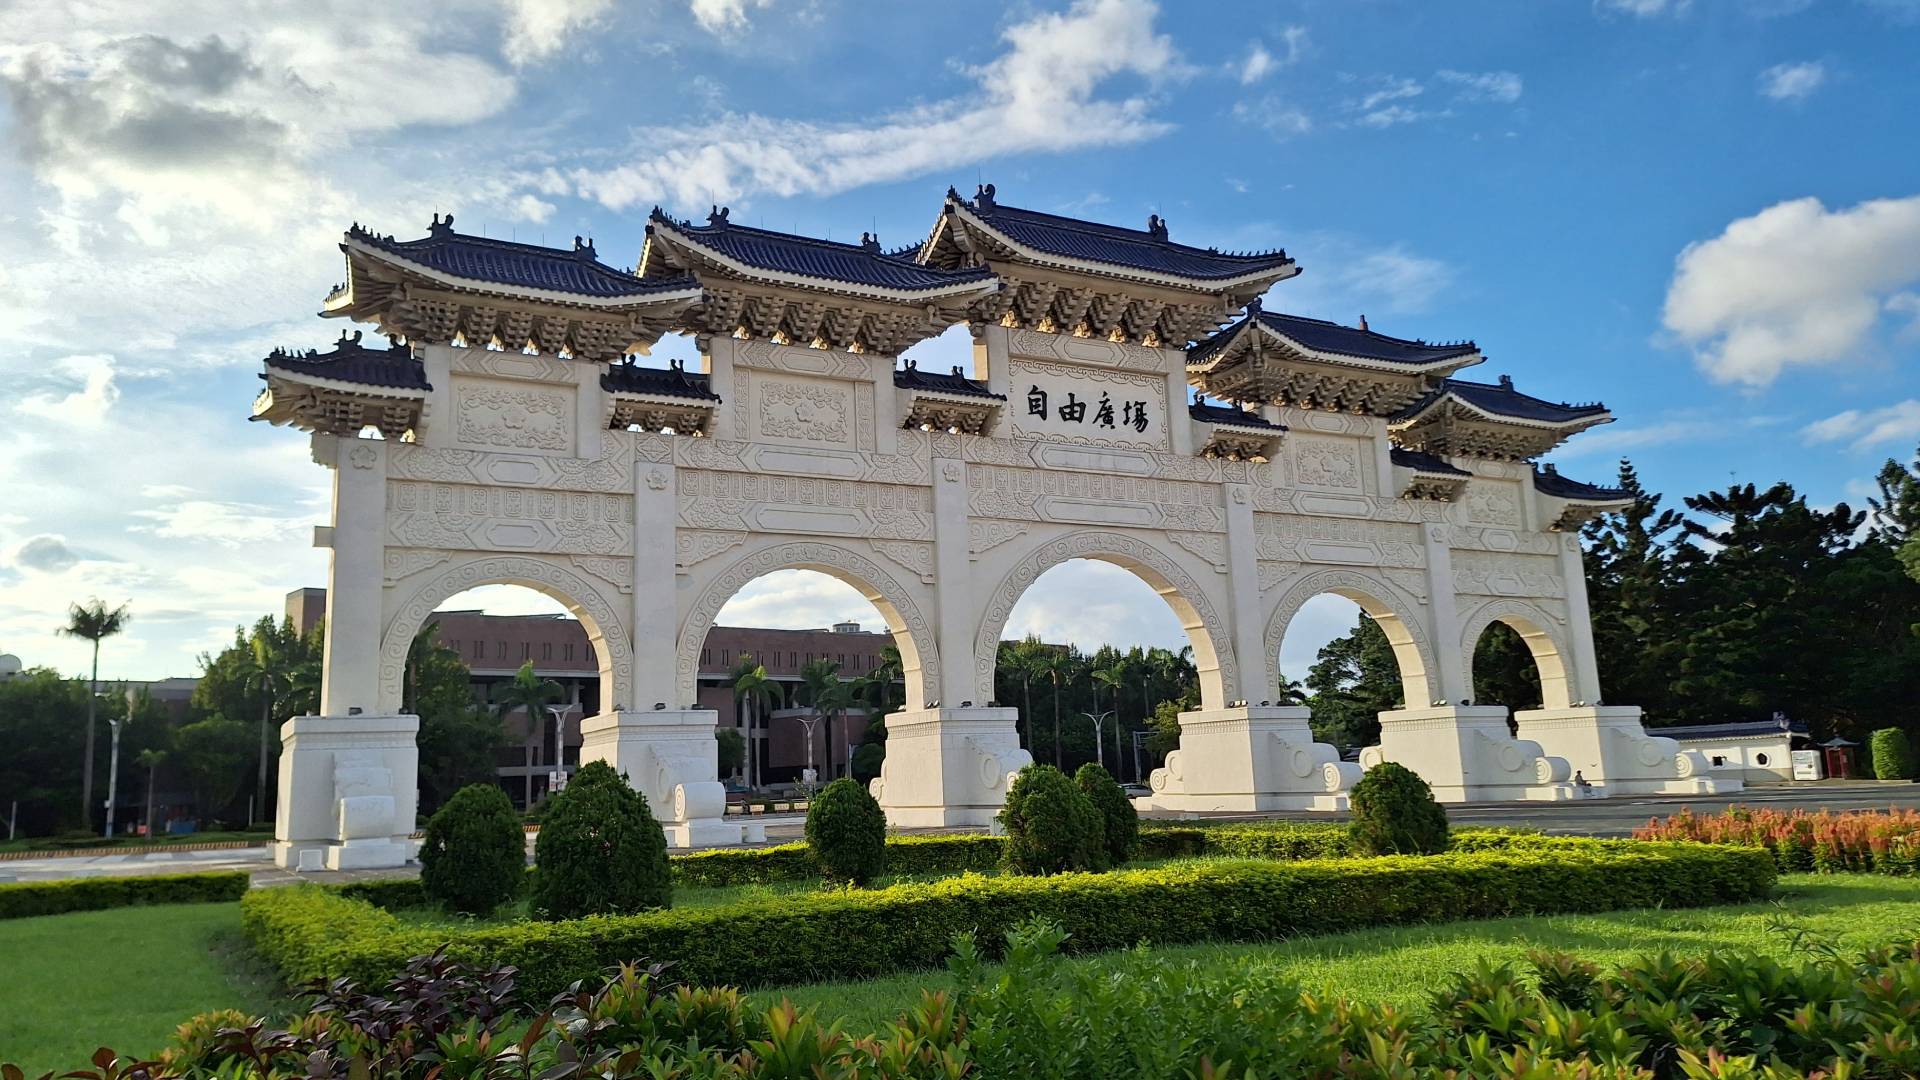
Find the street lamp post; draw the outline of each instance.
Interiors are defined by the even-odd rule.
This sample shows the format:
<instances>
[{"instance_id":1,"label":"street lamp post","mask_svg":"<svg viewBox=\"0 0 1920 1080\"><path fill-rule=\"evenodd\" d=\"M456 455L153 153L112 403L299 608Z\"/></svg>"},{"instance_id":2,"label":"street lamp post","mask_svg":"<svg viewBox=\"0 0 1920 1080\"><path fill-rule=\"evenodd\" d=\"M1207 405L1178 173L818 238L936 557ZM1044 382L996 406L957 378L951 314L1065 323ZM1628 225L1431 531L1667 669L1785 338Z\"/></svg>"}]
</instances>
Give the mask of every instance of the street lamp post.
<instances>
[{"instance_id":1,"label":"street lamp post","mask_svg":"<svg viewBox=\"0 0 1920 1080\"><path fill-rule=\"evenodd\" d=\"M1097 761L1104 769L1104 724L1107 718L1116 715L1116 710L1106 710L1098 713L1082 713L1093 723L1096 742L1096 755ZM1116 732L1116 744L1119 739Z\"/></svg>"},{"instance_id":2,"label":"street lamp post","mask_svg":"<svg viewBox=\"0 0 1920 1080\"><path fill-rule=\"evenodd\" d=\"M816 716L798 718L805 732L806 748L807 753L806 758L807 762L804 776L809 787L818 778L814 763L814 731L821 718Z\"/></svg>"},{"instance_id":3,"label":"street lamp post","mask_svg":"<svg viewBox=\"0 0 1920 1080\"><path fill-rule=\"evenodd\" d=\"M114 819L117 788L117 779L122 726L131 720L134 701L133 691L129 689L126 695L128 713L126 718L109 720L111 732L110 774L105 802L106 816L104 836L110 840L114 834Z\"/></svg>"},{"instance_id":4,"label":"street lamp post","mask_svg":"<svg viewBox=\"0 0 1920 1080\"><path fill-rule=\"evenodd\" d=\"M553 716L555 727L556 746L554 758L554 769L550 782L550 792L556 792L565 789L567 778L564 762L564 720L567 712L571 709L570 705L549 705L544 706Z\"/></svg>"}]
</instances>

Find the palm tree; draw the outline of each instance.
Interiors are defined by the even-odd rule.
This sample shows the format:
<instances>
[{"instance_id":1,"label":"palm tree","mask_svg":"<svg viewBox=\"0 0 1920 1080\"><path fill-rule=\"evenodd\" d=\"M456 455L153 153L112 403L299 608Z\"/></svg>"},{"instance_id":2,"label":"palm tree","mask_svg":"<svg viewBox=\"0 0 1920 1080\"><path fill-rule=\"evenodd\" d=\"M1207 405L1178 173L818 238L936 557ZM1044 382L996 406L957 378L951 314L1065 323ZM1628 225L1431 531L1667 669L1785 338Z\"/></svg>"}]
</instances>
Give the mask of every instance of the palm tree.
<instances>
[{"instance_id":1,"label":"palm tree","mask_svg":"<svg viewBox=\"0 0 1920 1080\"><path fill-rule=\"evenodd\" d=\"M769 678L764 665L756 664L750 654L742 654L731 674L733 690L737 706L744 712L747 730L747 782L749 787L758 786L760 769L757 740L753 737L759 712L764 709L781 694L781 685Z\"/></svg>"},{"instance_id":2,"label":"palm tree","mask_svg":"<svg viewBox=\"0 0 1920 1080\"><path fill-rule=\"evenodd\" d=\"M1105 667L1092 670L1090 674L1094 689L1093 715L1096 743L1096 758L1104 766L1104 746L1103 723L1098 705L1099 688L1104 685L1112 691L1112 700L1117 732L1118 728L1118 714L1119 692L1125 681L1125 672L1120 663L1116 662ZM1116 754L1120 753L1116 734Z\"/></svg>"},{"instance_id":3,"label":"palm tree","mask_svg":"<svg viewBox=\"0 0 1920 1080\"><path fill-rule=\"evenodd\" d=\"M1022 719L1025 725L1025 745L1030 750L1034 747L1033 728L1031 712L1031 682L1034 677L1046 674L1047 655L1053 651L1043 644L1037 635L1029 634L1010 648L1009 655L1013 670L1021 680L1023 694Z\"/></svg>"},{"instance_id":4,"label":"palm tree","mask_svg":"<svg viewBox=\"0 0 1920 1080\"><path fill-rule=\"evenodd\" d=\"M153 838L156 834L153 820L155 781L158 767L168 758L166 751L155 748L140 751L136 758L137 763L149 770L149 781L147 786L146 809L144 820L146 824L148 839Z\"/></svg>"},{"instance_id":5,"label":"palm tree","mask_svg":"<svg viewBox=\"0 0 1920 1080\"><path fill-rule=\"evenodd\" d=\"M496 687L493 693L495 713L503 720L513 712L524 709L528 715L529 735L538 730L544 707L565 696L565 691L558 683L537 676L531 660L523 663L511 680ZM553 758L555 770L563 770L564 744L557 731Z\"/></svg>"},{"instance_id":6,"label":"palm tree","mask_svg":"<svg viewBox=\"0 0 1920 1080\"><path fill-rule=\"evenodd\" d=\"M1056 769L1062 762L1062 749L1060 705L1062 681L1072 670L1072 659L1065 649L1046 648L1037 658L1035 673L1047 676L1051 680L1053 687L1053 756Z\"/></svg>"},{"instance_id":7,"label":"palm tree","mask_svg":"<svg viewBox=\"0 0 1920 1080\"><path fill-rule=\"evenodd\" d=\"M100 642L106 638L121 633L131 618L126 604L110 610L95 597L87 605L70 604L69 624L58 632L62 635L90 640L93 651L84 745L84 765L82 777L82 820L90 830L93 817L92 799Z\"/></svg>"},{"instance_id":8,"label":"palm tree","mask_svg":"<svg viewBox=\"0 0 1920 1080\"><path fill-rule=\"evenodd\" d=\"M290 667L289 659L268 627L257 627L250 640L251 653L243 674L244 683L258 687L262 697L259 725L259 741L256 777L256 792L251 823L257 822L264 810L270 752L270 731L276 692L285 685Z\"/></svg>"},{"instance_id":9,"label":"palm tree","mask_svg":"<svg viewBox=\"0 0 1920 1080\"><path fill-rule=\"evenodd\" d=\"M809 707L813 710L816 723L822 720L827 721L827 746L832 746L832 718L841 713L851 702L851 693L847 683L840 676L838 663L821 658L807 663L801 670L802 681L808 692ZM810 725L807 733L808 767L813 768L813 744L812 731Z\"/></svg>"}]
</instances>

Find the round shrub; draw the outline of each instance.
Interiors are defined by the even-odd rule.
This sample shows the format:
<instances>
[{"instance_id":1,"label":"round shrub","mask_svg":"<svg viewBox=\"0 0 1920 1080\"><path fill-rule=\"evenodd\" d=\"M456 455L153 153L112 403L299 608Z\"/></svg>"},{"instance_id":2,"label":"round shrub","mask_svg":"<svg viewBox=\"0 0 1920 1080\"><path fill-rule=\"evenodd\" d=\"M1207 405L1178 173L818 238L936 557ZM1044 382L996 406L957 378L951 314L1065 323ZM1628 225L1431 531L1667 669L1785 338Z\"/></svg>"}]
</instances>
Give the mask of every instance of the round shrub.
<instances>
[{"instance_id":1,"label":"round shrub","mask_svg":"<svg viewBox=\"0 0 1920 1080\"><path fill-rule=\"evenodd\" d=\"M1916 772L1912 747L1906 732L1899 728L1883 728L1873 732L1870 738L1870 750L1874 775L1879 780L1911 780L1915 778Z\"/></svg>"},{"instance_id":2,"label":"round shrub","mask_svg":"<svg viewBox=\"0 0 1920 1080\"><path fill-rule=\"evenodd\" d=\"M1369 769L1350 791L1351 833L1355 849L1362 854L1435 854L1448 847L1448 824L1444 810L1438 805L1426 780L1398 763L1384 762Z\"/></svg>"},{"instance_id":3,"label":"round shrub","mask_svg":"<svg viewBox=\"0 0 1920 1080\"><path fill-rule=\"evenodd\" d=\"M535 868L531 881L530 910L535 917L555 920L602 913L625 913L671 906L671 880L664 833L648 809L647 799L602 761L583 765L565 789L546 802L543 823L536 840Z\"/></svg>"},{"instance_id":4,"label":"round shrub","mask_svg":"<svg viewBox=\"0 0 1920 1080\"><path fill-rule=\"evenodd\" d=\"M427 822L420 854L421 886L426 896L450 910L470 914L486 914L519 893L526 876L525 835L521 822L504 791L494 784L474 784L459 789Z\"/></svg>"},{"instance_id":5,"label":"round shrub","mask_svg":"<svg viewBox=\"0 0 1920 1080\"><path fill-rule=\"evenodd\" d=\"M864 786L852 779L842 778L830 783L811 800L805 824L805 839L823 873L833 881L864 885L882 874L886 863L886 820L880 805Z\"/></svg>"},{"instance_id":6,"label":"round shrub","mask_svg":"<svg viewBox=\"0 0 1920 1080\"><path fill-rule=\"evenodd\" d=\"M1104 827L1094 803L1063 773L1053 766L1036 764L1020 769L1011 785L1003 811L999 817L1006 830L1001 866L1012 873L1042 875L1077 870L1104 869L1105 861Z\"/></svg>"},{"instance_id":7,"label":"round shrub","mask_svg":"<svg viewBox=\"0 0 1920 1080\"><path fill-rule=\"evenodd\" d=\"M1082 766L1073 776L1076 787L1086 795L1100 815L1106 859L1110 866L1121 866L1131 858L1138 839L1139 823L1137 811L1119 784L1105 768L1094 762Z\"/></svg>"}]
</instances>

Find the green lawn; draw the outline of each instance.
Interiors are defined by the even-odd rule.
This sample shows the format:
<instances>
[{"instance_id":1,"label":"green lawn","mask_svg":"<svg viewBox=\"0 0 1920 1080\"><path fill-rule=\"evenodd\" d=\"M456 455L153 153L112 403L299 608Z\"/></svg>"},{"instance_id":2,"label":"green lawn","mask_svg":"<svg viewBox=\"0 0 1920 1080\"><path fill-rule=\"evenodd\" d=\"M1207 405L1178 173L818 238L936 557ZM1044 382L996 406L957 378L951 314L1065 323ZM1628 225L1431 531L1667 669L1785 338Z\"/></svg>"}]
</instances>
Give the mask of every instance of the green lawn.
<instances>
[{"instance_id":1,"label":"green lawn","mask_svg":"<svg viewBox=\"0 0 1920 1080\"><path fill-rule=\"evenodd\" d=\"M277 997L269 976L248 959L240 929L238 903L139 907L0 921L0 1060L19 1063L30 1077L49 1070L83 1068L96 1048L106 1044L123 1053L148 1054L162 1047L180 1022L197 1013L227 1006L260 1013L273 1008Z\"/></svg>"},{"instance_id":2,"label":"green lawn","mask_svg":"<svg viewBox=\"0 0 1920 1080\"><path fill-rule=\"evenodd\" d=\"M1383 929L1257 945L1209 944L1151 948L1145 951L1168 964L1198 962L1212 970L1277 970L1305 988L1358 999L1415 1007L1454 972L1471 969L1478 960L1521 961L1528 949L1543 948L1573 952L1611 967L1660 950L1697 955L1721 947L1739 947L1785 959L1795 948L1785 923L1846 949L1882 943L1900 934L1920 932L1920 880L1864 875L1828 876L1785 876L1769 903L1666 911L1653 909L1594 915L1518 918ZM928 971L852 983L824 983L755 991L750 998L764 1008L786 997L801 1007L818 1007L825 1017L843 1019L850 1030L870 1030L892 1018L924 990L952 988L945 971ZM1101 956L1066 961L1084 965L1103 964Z\"/></svg>"},{"instance_id":3,"label":"green lawn","mask_svg":"<svg viewBox=\"0 0 1920 1080\"><path fill-rule=\"evenodd\" d=\"M1786 958L1795 946L1783 923L1850 950L1920 930L1920 880L1864 876L1787 876L1770 904L1497 920L1385 929L1259 945L1199 945L1150 949L1166 963L1199 962L1217 970L1274 968L1306 987L1371 1000L1417 1005L1452 973L1469 968L1479 959L1516 960L1533 947L1569 950L1609 965L1660 950L1697 954L1728 945ZM18 1061L29 1073L81 1067L102 1043L127 1053L147 1053L162 1046L176 1024L199 1011L227 1006L257 1013L285 1012L291 1003L244 953L236 904L157 906L0 921L0 1061ZM851 1030L872 1029L915 999L921 989L950 986L944 972L921 972L858 983L821 984L754 992L753 999L764 1007L786 997L844 1021ZM680 891L676 902L692 905L778 895L816 887L811 882ZM1097 955L1066 962L1101 965Z\"/></svg>"}]
</instances>

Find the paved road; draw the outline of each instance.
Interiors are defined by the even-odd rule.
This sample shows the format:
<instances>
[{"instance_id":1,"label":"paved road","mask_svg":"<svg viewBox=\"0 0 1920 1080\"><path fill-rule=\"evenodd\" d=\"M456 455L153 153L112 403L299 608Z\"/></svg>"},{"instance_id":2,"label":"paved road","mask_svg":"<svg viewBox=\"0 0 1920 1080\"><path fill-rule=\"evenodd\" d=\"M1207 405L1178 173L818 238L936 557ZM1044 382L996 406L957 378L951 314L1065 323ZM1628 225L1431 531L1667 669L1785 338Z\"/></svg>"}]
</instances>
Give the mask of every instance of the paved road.
<instances>
[{"instance_id":1,"label":"paved road","mask_svg":"<svg viewBox=\"0 0 1920 1080\"><path fill-rule=\"evenodd\" d=\"M1456 824L1523 826L1563 835L1621 836L1657 816L1666 816L1686 807L1703 814L1717 813L1734 804L1781 809L1878 809L1893 806L1920 808L1920 784L1863 782L1824 782L1752 788L1731 796L1628 797L1565 803L1502 803L1449 806L1449 819ZM0 862L0 882L105 876L137 876L215 870L246 870L257 885L272 885L307 879L333 883L370 878L414 876L418 868L301 875L275 867L267 847L205 851L127 853L93 856L63 856ZM771 815L763 818L770 843L792 841L801 835L804 819L801 815ZM1344 820L1344 813L1291 813L1255 815L1203 815L1210 819L1245 819Z\"/></svg>"}]
</instances>

